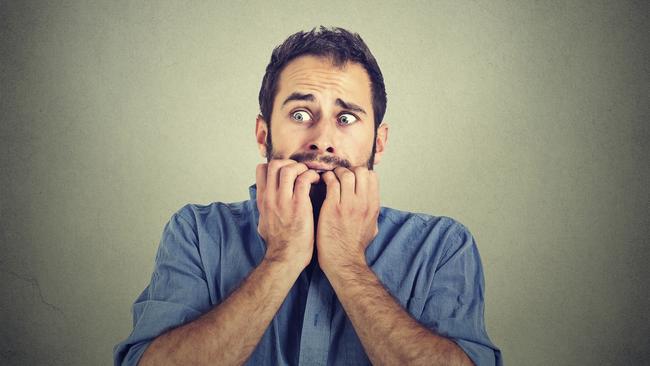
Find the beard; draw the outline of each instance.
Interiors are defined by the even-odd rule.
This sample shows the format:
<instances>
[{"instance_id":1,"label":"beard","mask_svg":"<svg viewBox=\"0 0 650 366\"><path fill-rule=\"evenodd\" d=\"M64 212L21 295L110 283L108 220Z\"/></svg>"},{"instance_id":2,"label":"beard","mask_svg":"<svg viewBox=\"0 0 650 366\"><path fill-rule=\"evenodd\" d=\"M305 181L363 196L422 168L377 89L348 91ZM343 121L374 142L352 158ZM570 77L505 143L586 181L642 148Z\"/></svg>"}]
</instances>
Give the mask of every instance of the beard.
<instances>
[{"instance_id":1,"label":"beard","mask_svg":"<svg viewBox=\"0 0 650 366\"><path fill-rule=\"evenodd\" d=\"M320 162L339 167L350 169L354 166L346 159L339 158L335 156L321 156L316 152L299 152L291 155L289 159L302 163L309 162ZM316 228L321 207L326 197L327 189L322 177L318 182L312 185L310 191L310 199L312 204L314 216L314 228ZM267 155L267 162L273 159L284 159L284 157L276 153L273 148L270 125L265 144ZM374 159L376 148L377 129L375 129L372 150L365 164L369 171L374 169Z\"/></svg>"}]
</instances>

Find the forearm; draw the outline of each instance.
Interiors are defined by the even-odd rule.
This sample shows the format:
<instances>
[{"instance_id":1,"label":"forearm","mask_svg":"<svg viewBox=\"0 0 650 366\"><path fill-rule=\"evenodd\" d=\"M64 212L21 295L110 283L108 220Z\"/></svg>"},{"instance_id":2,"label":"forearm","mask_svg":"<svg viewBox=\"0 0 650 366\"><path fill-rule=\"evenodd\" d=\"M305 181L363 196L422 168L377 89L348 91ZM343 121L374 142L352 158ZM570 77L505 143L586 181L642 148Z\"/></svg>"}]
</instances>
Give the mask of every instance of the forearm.
<instances>
[{"instance_id":1,"label":"forearm","mask_svg":"<svg viewBox=\"0 0 650 366\"><path fill-rule=\"evenodd\" d=\"M208 364L231 365L243 364L255 348L272 319L283 302L299 274L300 270L295 266L265 259L251 273L235 292L215 308L193 321L159 336L149 346L141 358L139 365L204 365Z\"/></svg>"},{"instance_id":2,"label":"forearm","mask_svg":"<svg viewBox=\"0 0 650 366\"><path fill-rule=\"evenodd\" d=\"M471 361L460 347L452 341L434 333L421 325L404 310L385 289L376 276L366 265L348 267L344 270L328 276L333 287L365 349L372 363L378 365L406 364L411 365L472 365Z\"/></svg>"}]
</instances>

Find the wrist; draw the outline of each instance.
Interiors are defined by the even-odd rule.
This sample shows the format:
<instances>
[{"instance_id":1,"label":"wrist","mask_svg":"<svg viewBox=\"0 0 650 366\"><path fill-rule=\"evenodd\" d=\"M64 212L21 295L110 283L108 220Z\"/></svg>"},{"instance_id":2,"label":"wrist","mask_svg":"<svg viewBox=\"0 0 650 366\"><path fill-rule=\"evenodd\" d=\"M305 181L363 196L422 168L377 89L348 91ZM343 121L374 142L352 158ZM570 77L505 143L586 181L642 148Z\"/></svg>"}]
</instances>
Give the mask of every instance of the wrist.
<instances>
[{"instance_id":1,"label":"wrist","mask_svg":"<svg viewBox=\"0 0 650 366\"><path fill-rule=\"evenodd\" d=\"M308 259L306 264L301 260L287 256L270 255L268 252L264 257L260 265L264 264L263 265L271 269L278 270L285 273L290 274L295 273L299 274L307 265L309 263Z\"/></svg>"},{"instance_id":2,"label":"wrist","mask_svg":"<svg viewBox=\"0 0 650 366\"><path fill-rule=\"evenodd\" d=\"M362 277L369 269L369 267L364 256L362 257L347 258L343 260L333 261L322 260L319 255L319 263L324 273L329 277L343 281L352 281Z\"/></svg>"}]
</instances>

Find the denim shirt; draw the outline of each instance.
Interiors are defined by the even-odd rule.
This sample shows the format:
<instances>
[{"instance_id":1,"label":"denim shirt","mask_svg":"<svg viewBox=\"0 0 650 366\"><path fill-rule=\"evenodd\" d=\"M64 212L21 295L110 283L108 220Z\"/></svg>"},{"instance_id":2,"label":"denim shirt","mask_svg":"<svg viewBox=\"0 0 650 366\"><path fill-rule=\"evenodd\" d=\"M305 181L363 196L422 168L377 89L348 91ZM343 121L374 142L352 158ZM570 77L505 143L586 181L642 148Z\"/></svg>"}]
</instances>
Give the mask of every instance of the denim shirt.
<instances>
[{"instance_id":1,"label":"denim shirt","mask_svg":"<svg viewBox=\"0 0 650 366\"><path fill-rule=\"evenodd\" d=\"M263 259L267 247L257 231L259 213L256 204L256 190L254 184L250 189L251 200L234 203L214 203L207 205L188 204L175 213L165 227L155 260L154 269L150 282L133 304L133 329L128 338L114 347L114 365L136 365L148 345L158 336L171 329L192 321L224 301ZM490 342L484 326L484 278L479 254L473 237L463 225L450 218L407 212L381 207L378 222L379 232L366 249L366 262L390 294L411 316L428 329L457 343L477 365L502 365L501 352ZM327 278L317 264L306 267L299 276L248 360L246 365L370 365L361 342Z\"/></svg>"}]
</instances>

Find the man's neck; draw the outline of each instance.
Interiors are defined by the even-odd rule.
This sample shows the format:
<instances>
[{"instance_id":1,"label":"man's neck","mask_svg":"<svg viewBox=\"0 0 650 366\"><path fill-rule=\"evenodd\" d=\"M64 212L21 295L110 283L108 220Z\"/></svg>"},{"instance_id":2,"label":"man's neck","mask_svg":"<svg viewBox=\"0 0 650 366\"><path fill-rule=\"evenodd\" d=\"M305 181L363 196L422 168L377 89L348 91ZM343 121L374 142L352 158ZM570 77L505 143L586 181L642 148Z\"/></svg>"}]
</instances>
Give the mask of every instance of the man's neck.
<instances>
[{"instance_id":1,"label":"man's neck","mask_svg":"<svg viewBox=\"0 0 650 366\"><path fill-rule=\"evenodd\" d=\"M327 188L325 183L321 179L321 181L317 183L312 185L310 192L310 197L313 209L314 231L314 251L311 263L317 262L317 256L316 235L317 231L318 221L320 210L324 201L326 197ZM311 268L312 264L308 267Z\"/></svg>"}]
</instances>

